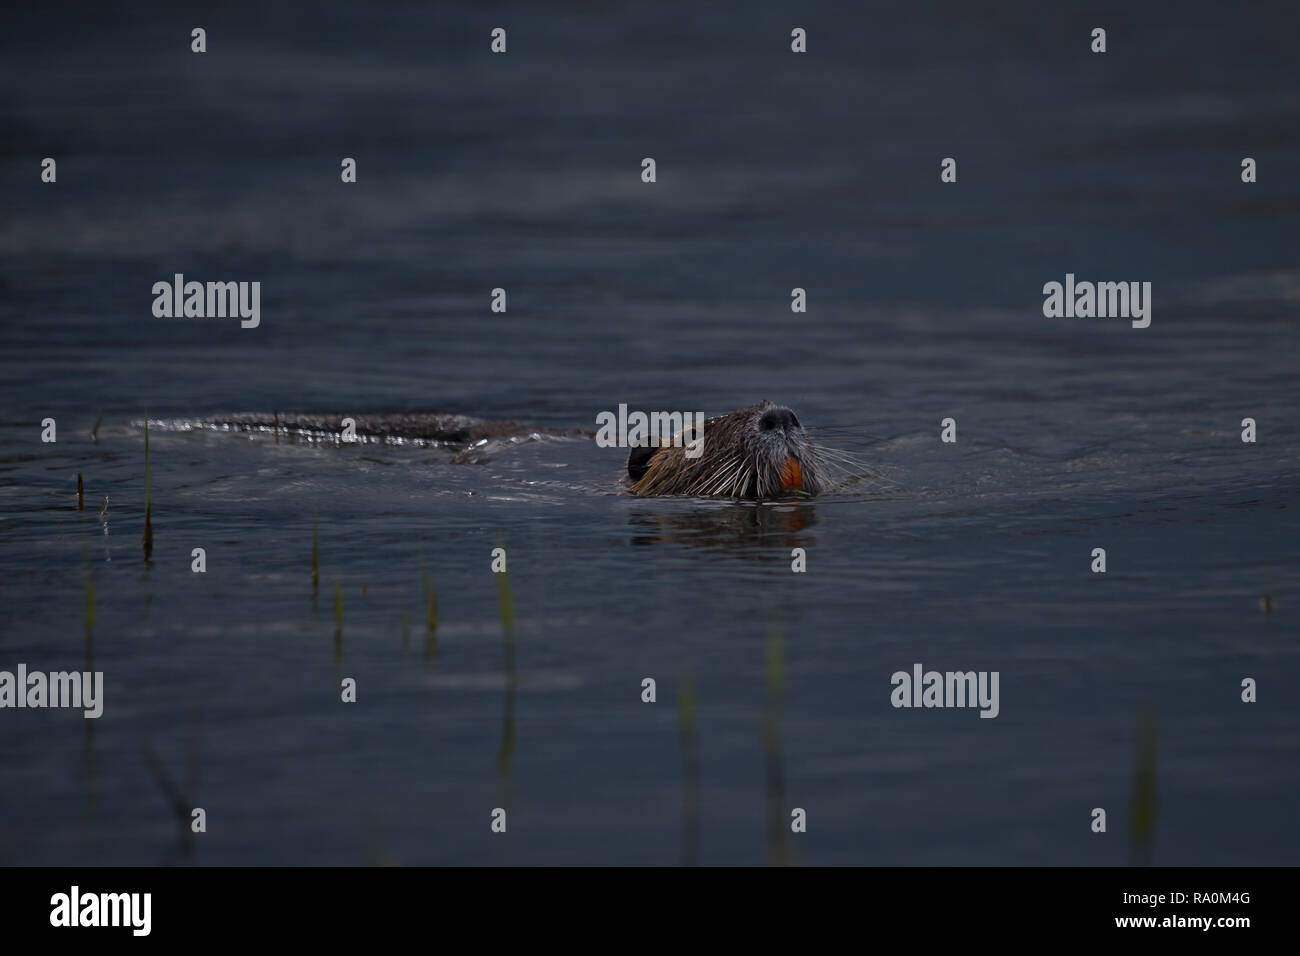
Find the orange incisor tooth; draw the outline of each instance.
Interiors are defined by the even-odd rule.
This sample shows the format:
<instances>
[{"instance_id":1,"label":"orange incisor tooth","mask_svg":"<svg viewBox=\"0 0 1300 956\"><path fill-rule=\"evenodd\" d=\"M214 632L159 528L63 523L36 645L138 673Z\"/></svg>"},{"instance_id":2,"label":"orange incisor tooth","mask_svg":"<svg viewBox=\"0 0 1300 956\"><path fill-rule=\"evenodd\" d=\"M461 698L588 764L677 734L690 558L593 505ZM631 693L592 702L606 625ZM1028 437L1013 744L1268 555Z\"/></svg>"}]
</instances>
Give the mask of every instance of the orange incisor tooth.
<instances>
[{"instance_id":1,"label":"orange incisor tooth","mask_svg":"<svg viewBox=\"0 0 1300 956\"><path fill-rule=\"evenodd\" d=\"M782 468L781 476L784 488L801 488L802 484L801 466L797 458L793 456L788 456Z\"/></svg>"}]
</instances>

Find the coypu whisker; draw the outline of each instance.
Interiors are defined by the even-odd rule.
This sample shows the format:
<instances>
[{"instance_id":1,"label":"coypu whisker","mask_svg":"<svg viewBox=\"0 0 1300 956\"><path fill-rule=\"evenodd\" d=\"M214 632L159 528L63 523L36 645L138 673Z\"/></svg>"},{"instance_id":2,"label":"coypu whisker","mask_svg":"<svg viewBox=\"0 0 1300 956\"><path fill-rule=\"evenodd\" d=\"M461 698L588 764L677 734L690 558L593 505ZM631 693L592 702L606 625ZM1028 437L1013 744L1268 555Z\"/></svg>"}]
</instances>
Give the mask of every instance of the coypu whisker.
<instances>
[{"instance_id":1,"label":"coypu whisker","mask_svg":"<svg viewBox=\"0 0 1300 956\"><path fill-rule=\"evenodd\" d=\"M707 479L700 484L707 494L714 494L733 487L746 466L743 460L735 457L725 462Z\"/></svg>"}]
</instances>

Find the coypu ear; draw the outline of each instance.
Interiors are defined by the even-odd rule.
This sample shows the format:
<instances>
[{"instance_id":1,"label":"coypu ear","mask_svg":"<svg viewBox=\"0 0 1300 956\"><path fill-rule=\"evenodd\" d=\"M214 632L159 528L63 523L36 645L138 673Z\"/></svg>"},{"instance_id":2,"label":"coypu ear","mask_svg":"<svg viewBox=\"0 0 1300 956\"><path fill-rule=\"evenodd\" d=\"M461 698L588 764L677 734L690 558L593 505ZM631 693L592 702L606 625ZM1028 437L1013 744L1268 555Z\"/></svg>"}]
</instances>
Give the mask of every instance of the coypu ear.
<instances>
[{"instance_id":1,"label":"coypu ear","mask_svg":"<svg viewBox=\"0 0 1300 956\"><path fill-rule=\"evenodd\" d=\"M651 457L660 449L654 446L633 447L629 455L627 466L629 476L634 482L640 480L648 470Z\"/></svg>"}]
</instances>

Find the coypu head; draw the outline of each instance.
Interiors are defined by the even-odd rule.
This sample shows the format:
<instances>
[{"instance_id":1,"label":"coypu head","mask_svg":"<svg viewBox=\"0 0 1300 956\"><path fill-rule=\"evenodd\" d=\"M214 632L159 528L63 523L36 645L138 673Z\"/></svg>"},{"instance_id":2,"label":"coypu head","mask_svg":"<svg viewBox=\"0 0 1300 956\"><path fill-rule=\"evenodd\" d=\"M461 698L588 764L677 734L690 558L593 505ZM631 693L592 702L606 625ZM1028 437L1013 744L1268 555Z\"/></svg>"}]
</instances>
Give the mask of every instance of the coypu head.
<instances>
[{"instance_id":1,"label":"coypu head","mask_svg":"<svg viewBox=\"0 0 1300 956\"><path fill-rule=\"evenodd\" d=\"M827 486L825 463L792 410L766 401L704 421L702 455L688 458L686 446L695 439L693 424L680 433L681 441L666 446L632 448L627 462L631 493L640 496L674 495L743 498L773 498L791 495L817 495Z\"/></svg>"}]
</instances>

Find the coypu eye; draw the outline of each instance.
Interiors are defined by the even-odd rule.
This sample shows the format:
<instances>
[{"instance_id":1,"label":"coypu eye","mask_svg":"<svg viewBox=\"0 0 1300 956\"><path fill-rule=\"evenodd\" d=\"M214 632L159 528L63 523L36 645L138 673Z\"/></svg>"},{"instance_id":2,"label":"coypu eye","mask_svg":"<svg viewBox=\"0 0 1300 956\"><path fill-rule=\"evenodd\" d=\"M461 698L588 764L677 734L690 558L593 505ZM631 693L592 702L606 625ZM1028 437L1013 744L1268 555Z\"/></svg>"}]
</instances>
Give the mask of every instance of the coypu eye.
<instances>
[{"instance_id":1,"label":"coypu eye","mask_svg":"<svg viewBox=\"0 0 1300 956\"><path fill-rule=\"evenodd\" d=\"M758 424L759 429L763 431L770 431L778 428L787 429L800 427L798 419L791 410L781 407L776 407L765 412L760 418Z\"/></svg>"}]
</instances>

